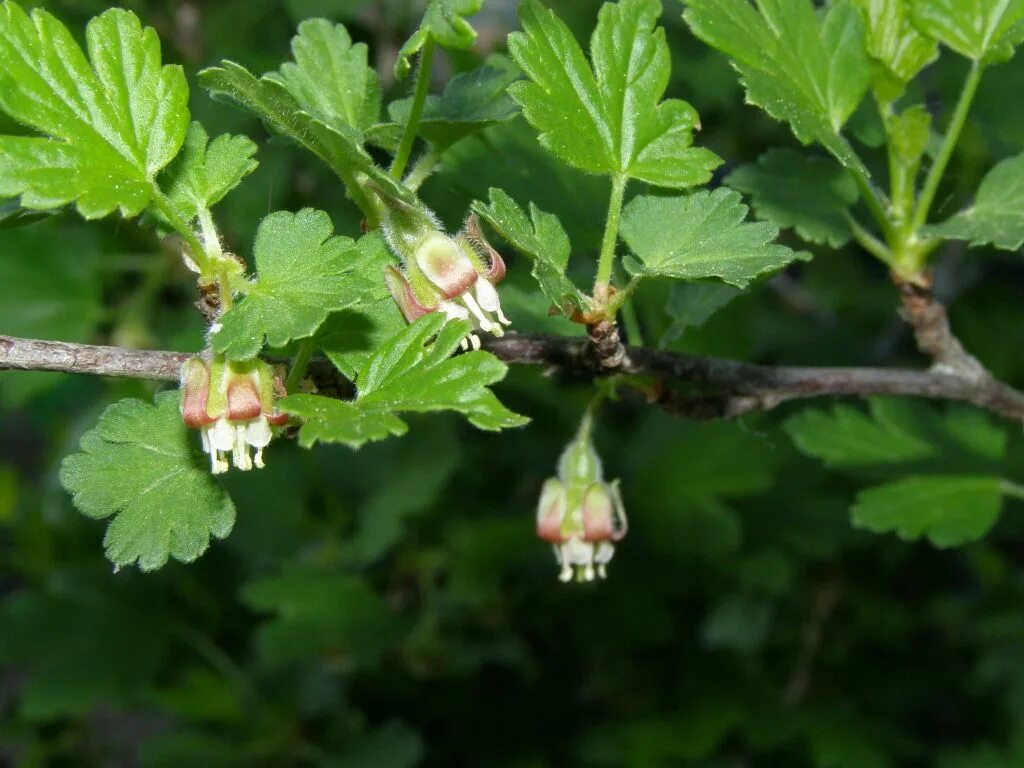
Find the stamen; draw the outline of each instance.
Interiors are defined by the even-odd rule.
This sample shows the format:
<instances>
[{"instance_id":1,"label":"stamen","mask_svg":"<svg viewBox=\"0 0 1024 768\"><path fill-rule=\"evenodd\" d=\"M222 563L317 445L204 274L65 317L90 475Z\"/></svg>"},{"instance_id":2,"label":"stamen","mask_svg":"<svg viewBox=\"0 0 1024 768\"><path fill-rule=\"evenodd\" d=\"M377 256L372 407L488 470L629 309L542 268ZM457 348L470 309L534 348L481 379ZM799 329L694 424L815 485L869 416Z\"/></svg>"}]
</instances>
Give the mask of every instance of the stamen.
<instances>
[{"instance_id":1,"label":"stamen","mask_svg":"<svg viewBox=\"0 0 1024 768\"><path fill-rule=\"evenodd\" d=\"M481 330L487 332L491 332L495 325L486 315L469 292L465 292L461 297L465 305L478 321Z\"/></svg>"}]
</instances>

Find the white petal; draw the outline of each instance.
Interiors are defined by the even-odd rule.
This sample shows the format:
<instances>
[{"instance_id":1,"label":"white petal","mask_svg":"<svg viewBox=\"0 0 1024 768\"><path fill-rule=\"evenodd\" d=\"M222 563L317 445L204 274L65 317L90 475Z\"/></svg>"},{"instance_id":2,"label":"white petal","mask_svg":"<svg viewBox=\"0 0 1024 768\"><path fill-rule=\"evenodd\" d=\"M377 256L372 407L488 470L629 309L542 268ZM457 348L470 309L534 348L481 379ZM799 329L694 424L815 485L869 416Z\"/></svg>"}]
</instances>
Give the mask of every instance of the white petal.
<instances>
[{"instance_id":1,"label":"white petal","mask_svg":"<svg viewBox=\"0 0 1024 768\"><path fill-rule=\"evenodd\" d=\"M593 561L594 547L592 544L585 542L578 538L571 538L564 546L564 556L569 563L573 565L588 565Z\"/></svg>"},{"instance_id":2,"label":"white petal","mask_svg":"<svg viewBox=\"0 0 1024 768\"><path fill-rule=\"evenodd\" d=\"M500 301L497 291L491 283L484 279L481 279L477 281L474 291L480 306L483 310L490 312L500 311Z\"/></svg>"},{"instance_id":3,"label":"white petal","mask_svg":"<svg viewBox=\"0 0 1024 768\"><path fill-rule=\"evenodd\" d=\"M451 301L444 300L439 303L439 308L446 316L450 320L469 320L470 316L468 310L464 307Z\"/></svg>"},{"instance_id":4,"label":"white petal","mask_svg":"<svg viewBox=\"0 0 1024 768\"><path fill-rule=\"evenodd\" d=\"M209 429L208 434L209 441L212 448L219 451L231 451L234 446L234 428L226 419L221 418Z\"/></svg>"},{"instance_id":5,"label":"white petal","mask_svg":"<svg viewBox=\"0 0 1024 768\"><path fill-rule=\"evenodd\" d=\"M594 562L602 566L610 561L613 557L615 548L611 543L604 541L597 546L594 556Z\"/></svg>"},{"instance_id":6,"label":"white petal","mask_svg":"<svg viewBox=\"0 0 1024 768\"><path fill-rule=\"evenodd\" d=\"M273 436L271 428L266 418L267 417L261 416L247 424L245 439L247 443L255 448L263 448L269 444Z\"/></svg>"},{"instance_id":7,"label":"white petal","mask_svg":"<svg viewBox=\"0 0 1024 768\"><path fill-rule=\"evenodd\" d=\"M476 319L481 330L485 332L490 332L496 325L490 320L477 303L469 292L462 294L461 298L465 305Z\"/></svg>"}]
</instances>

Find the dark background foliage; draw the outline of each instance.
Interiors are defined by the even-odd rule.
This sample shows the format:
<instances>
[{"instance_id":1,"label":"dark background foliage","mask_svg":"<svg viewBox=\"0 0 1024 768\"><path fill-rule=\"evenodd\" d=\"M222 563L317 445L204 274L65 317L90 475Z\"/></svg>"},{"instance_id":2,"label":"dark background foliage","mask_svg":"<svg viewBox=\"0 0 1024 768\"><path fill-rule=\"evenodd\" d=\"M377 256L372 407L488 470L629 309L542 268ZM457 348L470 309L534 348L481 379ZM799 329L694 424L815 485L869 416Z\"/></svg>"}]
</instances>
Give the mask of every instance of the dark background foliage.
<instances>
[{"instance_id":1,"label":"dark background foliage","mask_svg":"<svg viewBox=\"0 0 1024 768\"><path fill-rule=\"evenodd\" d=\"M112 572L101 551L103 525L79 516L56 480L56 467L106 405L123 396L150 397L152 385L45 374L0 373L0 761L19 766L716 766L997 768L1024 765L1024 564L1020 502L1009 502L997 527L983 542L945 551L854 529L847 508L870 474L833 472L796 451L779 424L794 408L728 423L686 423L629 399L606 408L596 435L610 477L621 477L632 528L603 583L561 586L550 550L533 536L534 503L591 392L589 385L519 368L498 388L505 401L534 420L528 428L493 436L443 416L415 418L410 436L353 451L274 443L266 470L227 477L239 511L235 531L190 567L173 562L157 573ZM189 276L150 232L114 219L89 226L63 215L0 234L0 333L189 351L203 343ZM791 364L920 364L884 269L851 246L840 253L819 248L815 259L756 287L671 345L680 350ZM342 21L370 47L383 74L420 10L404 0L279 0L202 3L143 0L124 3L160 31L167 57L190 72L229 57L258 72L279 66L298 20L317 15ZM540 153L529 127L517 120L462 142L423 193L451 226L492 183L559 215L574 241L574 261L591 275L607 198L606 182L567 170ZM192 112L211 131L245 132L260 143L260 170L221 206L219 220L236 251L246 253L263 214L310 205L330 210L340 231L355 234L358 220L330 173L244 115L193 88ZM952 248L937 263L937 285L966 344L1002 379L1024 385L1020 257ZM702 114L702 140L735 167L772 146L794 146L789 130L747 106L728 64L685 32L676 2L663 15L674 57L670 95L689 99ZM1024 147L1023 58L989 73L935 218L960 208L994 160ZM472 54L443 58L436 77L473 66L515 26L515 2L491 0L475 23L481 36ZM520 330L574 331L561 321L542 321L544 304L515 261L503 298ZM925 76L926 102L938 110L954 98L964 64L946 55ZM648 340L665 332L667 294L652 284L638 298ZM87 0L46 3L75 31L107 5ZM595 19L596 2L551 2L584 39ZM1024 478L1024 440L1013 430L1007 474ZM871 141L872 123L863 115L857 133Z\"/></svg>"}]
</instances>

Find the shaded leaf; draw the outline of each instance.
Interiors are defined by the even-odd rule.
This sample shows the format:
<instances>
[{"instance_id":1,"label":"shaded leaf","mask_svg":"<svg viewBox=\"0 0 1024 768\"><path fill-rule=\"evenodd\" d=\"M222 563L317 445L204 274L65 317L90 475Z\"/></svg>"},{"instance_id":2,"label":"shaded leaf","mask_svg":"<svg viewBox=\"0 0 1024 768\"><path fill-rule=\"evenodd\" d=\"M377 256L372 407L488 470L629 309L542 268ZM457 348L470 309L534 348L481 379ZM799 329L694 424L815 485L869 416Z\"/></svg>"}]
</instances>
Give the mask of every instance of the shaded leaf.
<instances>
[{"instance_id":1,"label":"shaded leaf","mask_svg":"<svg viewBox=\"0 0 1024 768\"><path fill-rule=\"evenodd\" d=\"M233 526L236 511L228 495L218 487L197 456L198 439L181 421L177 391L158 394L154 406L135 399L123 400L107 408L96 427L82 436L80 452L63 459L60 475L61 483L73 496L75 506L87 516L97 519L113 517L104 540L107 556L118 568L137 562L141 570L154 570L165 564L170 557L183 562L192 562L206 551L211 537L225 538Z\"/></svg>"},{"instance_id":2,"label":"shaded leaf","mask_svg":"<svg viewBox=\"0 0 1024 768\"><path fill-rule=\"evenodd\" d=\"M432 38L440 47L452 50L461 50L471 48L476 38L476 33L465 17L478 13L484 0L427 0L427 4L421 24L399 50L394 69L396 79L405 79L411 68L410 59L422 49L428 38Z\"/></svg>"},{"instance_id":3,"label":"shaded leaf","mask_svg":"<svg viewBox=\"0 0 1024 768\"><path fill-rule=\"evenodd\" d=\"M711 192L703 191L688 195L668 197L642 196L633 199L624 209L620 233L637 258L627 259L626 268L635 275L695 279L714 277L741 288L762 273L782 268L802 255L784 246L771 243L779 233L771 223L746 223L747 209L737 192L722 188Z\"/></svg>"}]
</instances>

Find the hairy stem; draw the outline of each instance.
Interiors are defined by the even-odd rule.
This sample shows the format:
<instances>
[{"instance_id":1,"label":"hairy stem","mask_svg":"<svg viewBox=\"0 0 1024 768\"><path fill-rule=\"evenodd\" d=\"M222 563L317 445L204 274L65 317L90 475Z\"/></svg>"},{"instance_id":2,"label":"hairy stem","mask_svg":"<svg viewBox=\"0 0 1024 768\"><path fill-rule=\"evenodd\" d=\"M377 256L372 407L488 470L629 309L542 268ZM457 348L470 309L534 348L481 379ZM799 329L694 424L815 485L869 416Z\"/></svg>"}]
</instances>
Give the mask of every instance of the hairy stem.
<instances>
[{"instance_id":1,"label":"hairy stem","mask_svg":"<svg viewBox=\"0 0 1024 768\"><path fill-rule=\"evenodd\" d=\"M606 301L615 261L615 247L617 242L620 219L627 179L623 176L613 176L609 205L595 281L594 296L599 303Z\"/></svg>"},{"instance_id":2,"label":"hairy stem","mask_svg":"<svg viewBox=\"0 0 1024 768\"><path fill-rule=\"evenodd\" d=\"M202 273L210 268L212 259L189 223L182 218L168 198L154 185L152 197L152 202L155 207L182 238L188 246L197 265Z\"/></svg>"},{"instance_id":3,"label":"hairy stem","mask_svg":"<svg viewBox=\"0 0 1024 768\"><path fill-rule=\"evenodd\" d=\"M407 121L390 172L391 177L397 180L401 180L410 156L417 133L418 125L422 115L429 88L433 57L435 44L432 37L428 36L421 51L413 100Z\"/></svg>"},{"instance_id":4,"label":"hairy stem","mask_svg":"<svg viewBox=\"0 0 1024 768\"><path fill-rule=\"evenodd\" d=\"M912 222L912 232L921 228L927 221L931 206L960 136L979 85L984 66L975 60L971 65L963 86L951 120L938 155L930 168L916 206Z\"/></svg>"}]
</instances>

